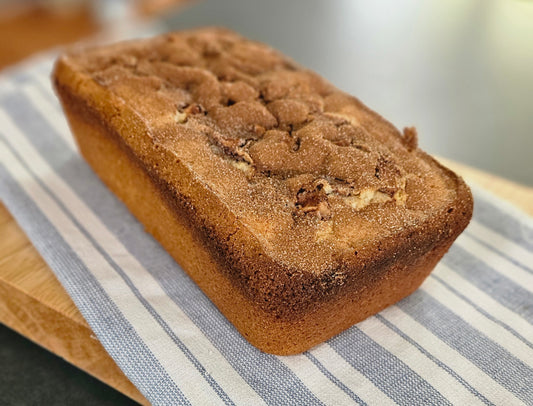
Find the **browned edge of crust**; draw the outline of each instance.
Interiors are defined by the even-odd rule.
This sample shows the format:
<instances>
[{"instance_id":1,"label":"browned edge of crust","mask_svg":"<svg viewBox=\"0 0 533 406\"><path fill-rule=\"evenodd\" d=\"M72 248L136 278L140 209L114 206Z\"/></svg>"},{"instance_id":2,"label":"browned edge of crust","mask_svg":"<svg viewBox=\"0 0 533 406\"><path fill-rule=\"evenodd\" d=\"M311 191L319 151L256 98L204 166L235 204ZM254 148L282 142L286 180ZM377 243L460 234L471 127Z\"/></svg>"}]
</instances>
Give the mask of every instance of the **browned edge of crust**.
<instances>
[{"instance_id":1,"label":"browned edge of crust","mask_svg":"<svg viewBox=\"0 0 533 406\"><path fill-rule=\"evenodd\" d=\"M175 220L184 225L199 248L203 247L213 262L213 276L221 271L228 285L227 299L217 299L217 292L213 293L209 283L198 279L183 262L183 257L164 241L165 237L150 230L156 228L145 215L136 213L132 202L126 204L185 269L223 312L252 343L265 351L281 354L296 353L322 341L406 296L416 289L467 224L472 213L472 202L470 192L462 180L427 155L429 160L454 180L457 186L457 198L455 204L437 215L439 227L433 230L428 223L417 230L408 230L395 240L402 242L394 247L385 243L382 251L376 252L376 258L361 258L353 264L339 263L343 267L364 264L360 269L364 272L356 274L340 289L313 295L327 280L307 280L299 286L291 286L286 269L281 269L264 257L254 263L257 257L248 258L243 264L241 251L236 259L230 241L211 225L193 223L198 218L191 203L179 195L168 185L151 175L150 170L131 152L117 132L96 109L85 100L72 92L68 83L68 78L62 81L61 70L70 69L59 62L56 71L56 88L61 97L72 126L75 120L88 122L117 145L140 172L146 175L156 190L162 191L154 204L164 205L174 213ZM238 278L249 273L240 271L239 266L256 266L255 273L261 275L261 267L272 273L273 267L280 277L276 280L248 280L246 284ZM241 298L241 302L252 308L249 321L242 321L225 302L237 295ZM97 168L93 157L84 153L86 158L108 185L124 200L123 191L106 179L107 175ZM331 327L324 330L323 318L336 313L336 320L327 320ZM271 283L270 289L254 290L253 285L259 283ZM294 330L301 330L299 334L283 337L288 325ZM299 288L312 293L295 296ZM84 142L83 135L76 134L80 145ZM246 315L246 310L243 304L238 311ZM389 284L389 294L381 289ZM413 254L409 255L413 246L418 247ZM283 327L272 329L275 324ZM291 295L296 301L290 303ZM260 324L269 319L265 326Z\"/></svg>"},{"instance_id":2,"label":"browned edge of crust","mask_svg":"<svg viewBox=\"0 0 533 406\"><path fill-rule=\"evenodd\" d=\"M220 270L219 262L213 259L211 252L206 249L199 235L192 230L184 215L177 213L143 169L125 150L123 145L119 144L100 127L95 127L81 115L65 107L83 155L101 178L126 204L147 229L183 267L220 310L253 345L263 351L280 355L296 354L306 350L335 335L356 323L394 303L416 290L451 244L452 240L442 242L426 254L408 265L397 264L388 268L382 279L351 296L342 296L321 304L297 319L291 320L280 319L266 312L249 300ZM107 154L106 159L100 159L103 152Z\"/></svg>"}]
</instances>

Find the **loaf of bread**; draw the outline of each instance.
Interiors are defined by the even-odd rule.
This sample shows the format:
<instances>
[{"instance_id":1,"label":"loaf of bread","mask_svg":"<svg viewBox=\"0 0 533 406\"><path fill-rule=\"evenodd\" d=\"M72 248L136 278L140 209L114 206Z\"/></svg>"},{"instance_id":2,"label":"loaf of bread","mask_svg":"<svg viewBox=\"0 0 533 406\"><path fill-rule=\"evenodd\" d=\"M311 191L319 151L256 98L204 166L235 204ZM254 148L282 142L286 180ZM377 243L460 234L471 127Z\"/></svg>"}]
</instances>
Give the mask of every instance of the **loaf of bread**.
<instances>
[{"instance_id":1,"label":"loaf of bread","mask_svg":"<svg viewBox=\"0 0 533 406\"><path fill-rule=\"evenodd\" d=\"M339 90L314 73L303 68L267 46L220 28L204 28L107 46L71 51L57 60L53 81L82 154L100 177L165 248L247 340L261 350L276 354L292 354L304 351L407 296L418 287L468 223L472 213L472 196L461 178L418 149L415 129L405 129L402 133L355 98Z\"/></svg>"}]
</instances>

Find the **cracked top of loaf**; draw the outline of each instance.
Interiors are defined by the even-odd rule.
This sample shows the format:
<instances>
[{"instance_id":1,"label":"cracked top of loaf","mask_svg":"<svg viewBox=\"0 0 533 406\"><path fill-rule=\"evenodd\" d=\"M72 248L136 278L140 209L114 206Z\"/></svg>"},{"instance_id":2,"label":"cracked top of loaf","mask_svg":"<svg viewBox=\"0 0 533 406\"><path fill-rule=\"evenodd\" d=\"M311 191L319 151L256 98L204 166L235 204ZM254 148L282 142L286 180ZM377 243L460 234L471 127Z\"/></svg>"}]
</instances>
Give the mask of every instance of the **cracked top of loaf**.
<instances>
[{"instance_id":1,"label":"cracked top of loaf","mask_svg":"<svg viewBox=\"0 0 533 406\"><path fill-rule=\"evenodd\" d=\"M170 188L192 202L205 227L238 247L242 239L249 239L257 253L297 273L325 273L342 285L350 262L364 265L384 251L390 256L402 256L401 250L428 249L424 235L436 240L459 221L452 214L455 209L465 211L458 202L471 199L468 191L460 179L417 148L416 130L407 128L402 133L355 98L339 90L316 74L299 66L268 46L244 38L226 29L207 28L69 53L59 61L77 74L66 84L79 93L92 94L87 104L103 111L105 118L144 165L152 177L163 179ZM413 238L411 246L398 239Z\"/></svg>"}]
</instances>

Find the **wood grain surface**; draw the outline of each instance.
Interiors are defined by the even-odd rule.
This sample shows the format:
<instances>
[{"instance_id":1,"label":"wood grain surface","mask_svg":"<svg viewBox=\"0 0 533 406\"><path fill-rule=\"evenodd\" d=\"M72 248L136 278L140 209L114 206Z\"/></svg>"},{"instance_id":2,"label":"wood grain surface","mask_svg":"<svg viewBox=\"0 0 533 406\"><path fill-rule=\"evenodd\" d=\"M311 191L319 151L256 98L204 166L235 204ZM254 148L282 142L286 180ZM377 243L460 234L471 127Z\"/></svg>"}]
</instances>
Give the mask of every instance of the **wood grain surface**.
<instances>
[{"instance_id":1,"label":"wood grain surface","mask_svg":"<svg viewBox=\"0 0 533 406\"><path fill-rule=\"evenodd\" d=\"M0 203L0 282L0 321L11 328L142 404L149 403L119 369L96 338L70 298L57 280L52 272L4 206ZM474 182L515 205L533 216L533 188L520 185L466 166L443 160L447 165L463 176L467 182Z\"/></svg>"},{"instance_id":2,"label":"wood grain surface","mask_svg":"<svg viewBox=\"0 0 533 406\"><path fill-rule=\"evenodd\" d=\"M104 349L62 286L23 232L4 206L0 203L0 269L0 322L61 357L143 405L149 403L137 389L125 376Z\"/></svg>"}]
</instances>

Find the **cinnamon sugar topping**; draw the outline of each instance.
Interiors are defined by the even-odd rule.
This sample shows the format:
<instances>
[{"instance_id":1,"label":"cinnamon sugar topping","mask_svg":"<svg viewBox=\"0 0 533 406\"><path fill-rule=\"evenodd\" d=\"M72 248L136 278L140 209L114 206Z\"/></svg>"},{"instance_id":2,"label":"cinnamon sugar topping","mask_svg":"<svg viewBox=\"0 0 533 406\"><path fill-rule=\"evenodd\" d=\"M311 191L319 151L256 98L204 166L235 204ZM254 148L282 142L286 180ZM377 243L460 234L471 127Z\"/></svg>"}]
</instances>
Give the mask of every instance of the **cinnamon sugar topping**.
<instances>
[{"instance_id":1,"label":"cinnamon sugar topping","mask_svg":"<svg viewBox=\"0 0 533 406\"><path fill-rule=\"evenodd\" d=\"M173 103L176 107L175 123L204 133L216 153L225 157L231 165L247 173L249 181L262 177L277 178L289 186L306 174L317 185L328 183L329 192L308 190L308 184L300 183L298 190L304 190L289 197L298 213L318 213L322 219L331 217L329 196L338 194L349 207L358 210L372 204L397 203L406 201L405 177L406 172L394 151L405 142L405 151L416 148L416 133L414 129L406 129L404 139L397 136L385 143L376 139L368 114L357 100L341 92L312 72L296 68L295 64L271 49L224 31L207 31L193 36L171 34L151 43L150 50L133 48L109 59L105 55L88 69L100 83L113 88L125 80L132 80L156 87L160 101Z\"/></svg>"},{"instance_id":2,"label":"cinnamon sugar topping","mask_svg":"<svg viewBox=\"0 0 533 406\"><path fill-rule=\"evenodd\" d=\"M159 37L95 49L71 55L70 59L86 77L104 89L125 117L114 117L114 106L106 111L107 119L120 129L123 139L148 168L156 168L155 177L161 178L177 192L202 190L202 197L195 203L207 213L224 208L230 215L226 221L217 216L212 226L232 240L235 229L246 230L270 257L291 267L320 273L332 269L358 252L358 259L364 257L365 247L373 247L385 238L424 224L436 210L449 204L454 198L455 185L439 166L417 148L417 138L415 129L406 129L403 134L355 98L339 90L314 73L298 66L271 48L222 29L210 28L169 34ZM196 186L182 183L181 173L192 174ZM126 118L130 124L123 128Z\"/></svg>"}]
</instances>

